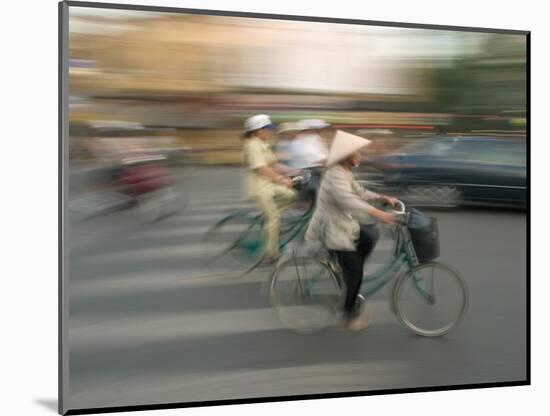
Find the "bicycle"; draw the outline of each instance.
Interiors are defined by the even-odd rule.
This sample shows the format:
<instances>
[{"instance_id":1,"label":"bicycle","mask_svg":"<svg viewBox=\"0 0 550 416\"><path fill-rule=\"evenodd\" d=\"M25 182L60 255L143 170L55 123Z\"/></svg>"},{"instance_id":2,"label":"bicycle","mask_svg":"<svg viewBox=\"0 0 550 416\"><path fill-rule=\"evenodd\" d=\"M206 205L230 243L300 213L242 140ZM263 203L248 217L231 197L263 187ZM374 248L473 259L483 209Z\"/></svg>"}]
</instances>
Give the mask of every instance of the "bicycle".
<instances>
[{"instance_id":1,"label":"bicycle","mask_svg":"<svg viewBox=\"0 0 550 416\"><path fill-rule=\"evenodd\" d=\"M404 325L419 336L436 337L444 335L456 328L466 312L468 303L468 291L465 281L456 271L446 264L437 261L419 262L407 225L408 217L403 202L397 201L403 209L394 212L401 218L394 230L395 247L393 258L374 273L365 275L360 292L367 300L395 278L392 294L392 310ZM272 306L283 325L289 329L299 333L313 333L340 324L345 295L345 285L341 270L336 259L321 245L312 245L305 253L299 254L299 250L289 251L272 272L269 285L270 298ZM290 300L285 300L285 294L290 296Z\"/></svg>"},{"instance_id":2,"label":"bicycle","mask_svg":"<svg viewBox=\"0 0 550 416\"><path fill-rule=\"evenodd\" d=\"M263 250L265 237L263 231L264 215L253 208L248 208L235 211L218 220L206 233L204 242L207 246L207 250L216 252L209 260L210 265L220 259L232 258L240 266L245 266L244 274L248 274L262 263L263 259L261 255ZM290 218L282 217L280 231L279 248L281 253L289 243L302 235L313 213L313 204L309 204L307 208L297 217ZM293 178L293 183L295 188L303 187L310 181L311 175L306 171Z\"/></svg>"}]
</instances>

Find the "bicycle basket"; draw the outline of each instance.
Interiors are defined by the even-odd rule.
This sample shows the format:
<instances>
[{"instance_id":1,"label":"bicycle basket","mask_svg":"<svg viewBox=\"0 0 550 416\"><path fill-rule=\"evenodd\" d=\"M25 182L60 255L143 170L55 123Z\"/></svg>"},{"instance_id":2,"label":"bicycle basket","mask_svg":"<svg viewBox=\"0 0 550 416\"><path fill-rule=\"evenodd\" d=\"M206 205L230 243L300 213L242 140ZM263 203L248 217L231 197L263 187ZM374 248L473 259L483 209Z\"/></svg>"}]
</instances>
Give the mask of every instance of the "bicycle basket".
<instances>
[{"instance_id":1,"label":"bicycle basket","mask_svg":"<svg viewBox=\"0 0 550 416\"><path fill-rule=\"evenodd\" d=\"M420 263L427 262L435 259L440 256L439 237L437 222L436 218L426 216L418 210L414 209L411 211L407 225L416 255Z\"/></svg>"}]
</instances>

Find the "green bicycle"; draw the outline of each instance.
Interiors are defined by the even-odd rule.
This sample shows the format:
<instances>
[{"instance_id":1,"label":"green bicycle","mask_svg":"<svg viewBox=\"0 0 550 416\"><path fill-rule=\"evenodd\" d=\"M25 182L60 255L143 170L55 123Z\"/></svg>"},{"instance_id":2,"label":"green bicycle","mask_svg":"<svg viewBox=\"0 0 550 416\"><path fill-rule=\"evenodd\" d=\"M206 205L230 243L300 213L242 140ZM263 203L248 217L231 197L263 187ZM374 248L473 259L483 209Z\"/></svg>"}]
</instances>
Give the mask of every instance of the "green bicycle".
<instances>
[{"instance_id":1,"label":"green bicycle","mask_svg":"<svg viewBox=\"0 0 550 416\"><path fill-rule=\"evenodd\" d=\"M468 303L468 291L465 281L456 271L446 264L433 261L422 263L418 261L407 225L407 217L404 204L399 200L402 210L395 213L401 214L401 220L394 230L395 248L393 259L374 273L364 277L360 292L366 300L395 278L392 294L392 310L404 325L418 335L429 337L436 337L444 335L456 328L466 312ZM286 255L273 270L269 284L271 303L279 319L285 327L299 333L313 333L331 326L339 325L345 297L345 283L337 260L325 248L312 246L309 252L302 247L295 250L287 250Z\"/></svg>"},{"instance_id":2,"label":"green bicycle","mask_svg":"<svg viewBox=\"0 0 550 416\"><path fill-rule=\"evenodd\" d=\"M207 232L204 239L208 251L214 254L209 257L209 264L213 265L222 260L226 266L228 261L243 270L245 274L249 273L262 263L262 253L264 246L264 215L252 208L235 211L218 220ZM313 203L295 216L282 216L280 230L279 248L282 253L290 242L303 235L313 212ZM294 183L304 185L311 177L304 173L294 179Z\"/></svg>"}]
</instances>

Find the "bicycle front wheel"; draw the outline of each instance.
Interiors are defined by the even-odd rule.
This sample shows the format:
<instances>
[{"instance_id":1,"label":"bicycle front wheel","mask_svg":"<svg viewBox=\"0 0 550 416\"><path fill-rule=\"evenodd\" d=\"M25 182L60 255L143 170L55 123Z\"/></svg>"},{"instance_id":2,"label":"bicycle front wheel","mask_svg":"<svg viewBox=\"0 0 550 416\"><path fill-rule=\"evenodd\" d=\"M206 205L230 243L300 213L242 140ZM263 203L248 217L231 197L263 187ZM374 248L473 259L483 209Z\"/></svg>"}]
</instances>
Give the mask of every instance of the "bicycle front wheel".
<instances>
[{"instance_id":1,"label":"bicycle front wheel","mask_svg":"<svg viewBox=\"0 0 550 416\"><path fill-rule=\"evenodd\" d=\"M260 256L263 245L263 232L262 227L263 223L256 212L243 210L243 211L234 213L225 217L209 229L204 238L204 249L208 255L210 265L217 267L230 267L245 270L249 267L257 262Z\"/></svg>"},{"instance_id":2,"label":"bicycle front wheel","mask_svg":"<svg viewBox=\"0 0 550 416\"><path fill-rule=\"evenodd\" d=\"M466 312L468 301L468 294L467 287L462 277L455 271L445 264L434 262L418 265L400 278L395 287L393 296L394 306L397 315L404 325L420 336L435 337L444 335L456 328Z\"/></svg>"},{"instance_id":3,"label":"bicycle front wheel","mask_svg":"<svg viewBox=\"0 0 550 416\"><path fill-rule=\"evenodd\" d=\"M313 333L339 323L340 315L343 308L345 291L341 281L327 264L312 258L304 257L292 257L277 266L272 275L270 287L270 297L272 306L278 318L285 327L299 333Z\"/></svg>"}]
</instances>

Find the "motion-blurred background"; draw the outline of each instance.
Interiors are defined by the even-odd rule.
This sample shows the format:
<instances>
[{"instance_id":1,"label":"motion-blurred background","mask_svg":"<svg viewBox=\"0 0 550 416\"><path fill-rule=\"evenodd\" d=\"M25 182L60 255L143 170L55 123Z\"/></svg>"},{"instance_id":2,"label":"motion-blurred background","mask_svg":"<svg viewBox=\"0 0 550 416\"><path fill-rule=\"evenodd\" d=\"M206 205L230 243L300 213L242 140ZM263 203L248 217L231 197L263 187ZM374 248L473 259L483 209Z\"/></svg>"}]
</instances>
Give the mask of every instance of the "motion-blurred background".
<instances>
[{"instance_id":1,"label":"motion-blurred background","mask_svg":"<svg viewBox=\"0 0 550 416\"><path fill-rule=\"evenodd\" d=\"M438 160L426 157L413 161L422 169L446 169L440 157L464 162L452 179L441 173L423 174L404 183L396 180L395 159L390 173L383 170L385 165L362 169L377 173L370 178L391 187L397 186L417 202L431 203L442 198L452 206L456 201L456 183L470 183L483 169L471 161L499 163L490 173L483 172L482 190L459 189L459 199L475 202L525 206L526 165L526 37L518 35L446 31L274 20L79 8L70 10L70 151L73 162L115 163L123 153L145 148L161 150L175 161L214 165L240 163L242 146L240 135L244 118L254 114L267 112L275 122L314 118L324 119L336 127L374 140L368 151L373 156L394 152L400 147L428 137L461 136L504 138L509 140L467 142L454 152L437 153ZM433 156L434 146L423 146L422 156ZM116 129L105 129L105 122L115 122ZM398 163L411 166L409 159Z\"/></svg>"},{"instance_id":2,"label":"motion-blurred background","mask_svg":"<svg viewBox=\"0 0 550 416\"><path fill-rule=\"evenodd\" d=\"M404 141L441 133L525 136L526 110L526 45L524 36L498 34L399 28L211 16L70 8L70 64L71 126L76 137L78 126L87 121L110 120L138 122L154 130L170 128L176 144L209 151L200 156L203 163L235 163L239 161L239 135L244 118L255 113L267 112L276 121L289 121L312 117L325 119L341 128L367 135L385 134L379 146L385 149ZM72 150L78 154L77 140Z\"/></svg>"}]
</instances>

